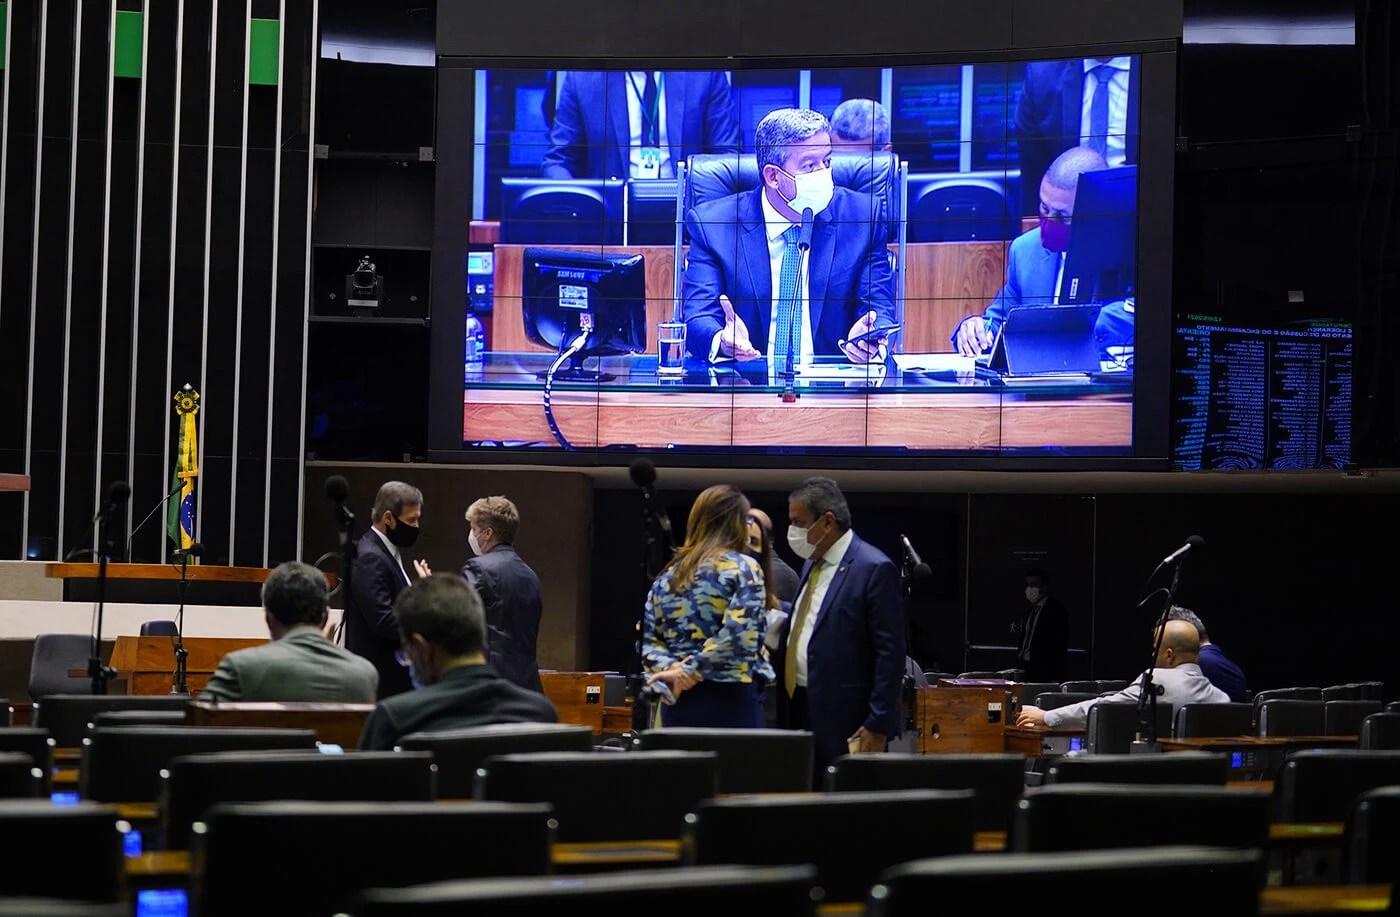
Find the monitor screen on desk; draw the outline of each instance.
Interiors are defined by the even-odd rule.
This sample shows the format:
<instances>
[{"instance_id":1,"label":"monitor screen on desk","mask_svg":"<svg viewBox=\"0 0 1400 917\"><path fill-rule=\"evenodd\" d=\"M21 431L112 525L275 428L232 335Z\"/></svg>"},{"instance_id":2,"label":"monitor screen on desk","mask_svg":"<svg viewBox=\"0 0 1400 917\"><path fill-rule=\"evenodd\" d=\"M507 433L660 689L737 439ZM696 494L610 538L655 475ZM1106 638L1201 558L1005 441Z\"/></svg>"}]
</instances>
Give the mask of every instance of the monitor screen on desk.
<instances>
[{"instance_id":1,"label":"monitor screen on desk","mask_svg":"<svg viewBox=\"0 0 1400 917\"><path fill-rule=\"evenodd\" d=\"M1170 264L1170 185L1171 153L1170 118L1175 52L1166 49L1119 57L1091 77L1085 57L987 59L984 53L883 67L823 67L821 62L693 62L678 70L566 70L559 61L459 59L441 67L437 135L466 141L438 146L439 187L457 195L438 200L441 228L458 223L474 251L490 245L495 276L484 359L476 373L434 362L432 452L485 459L504 446L573 455L577 462L622 463L615 453L656 451L705 463L786 464L805 457L829 466L909 459L956 467L1166 467L1170 271L1146 289L1138 278L1138 248ZM1085 386L1013 388L976 372L971 356L958 355L954 336L964 320L1055 302L1059 259L1039 232L1037 191L1056 157L1076 145L1099 149L1110 167L1098 178L1084 172L1066 270L1085 276L1061 302L1095 304L1108 293L1134 292L1136 305L1121 315L1138 364L1104 358ZM779 214L796 200L800 180L774 162L759 163L758 125L793 106L817 113L836 161L866 157L866 168L834 168L831 196L815 191L813 231L794 311L783 304ZM531 258L539 247L588 251L598 265L640 255L641 292L592 294L589 309L575 308ZM548 419L542 367L583 330L572 317L616 315L607 352L588 344L607 366L589 396L573 388ZM460 348L468 302L440 303L435 284L433 336ZM867 363L845 343L871 311L878 326L902 326ZM440 228L434 248L445 273L461 269L465 252L458 230ZM1058 87L1073 85L1089 96L1100 83L1112 96L1109 106L1068 105ZM685 356L683 371L658 374L658 340ZM785 380L776 348L790 338L803 357ZM821 366L832 361L856 366L838 378ZM546 419L580 435L551 436ZM1138 117L1150 98L1156 118ZM662 327L679 317L684 334ZM1147 169L1137 198L1139 162Z\"/></svg>"},{"instance_id":2,"label":"monitor screen on desk","mask_svg":"<svg viewBox=\"0 0 1400 917\"><path fill-rule=\"evenodd\" d=\"M521 282L524 328L531 341L569 355L570 365L559 370L554 377L571 381L598 381L597 373L584 365L589 358L640 353L646 349L645 268L644 256L529 247L524 251Z\"/></svg>"}]
</instances>

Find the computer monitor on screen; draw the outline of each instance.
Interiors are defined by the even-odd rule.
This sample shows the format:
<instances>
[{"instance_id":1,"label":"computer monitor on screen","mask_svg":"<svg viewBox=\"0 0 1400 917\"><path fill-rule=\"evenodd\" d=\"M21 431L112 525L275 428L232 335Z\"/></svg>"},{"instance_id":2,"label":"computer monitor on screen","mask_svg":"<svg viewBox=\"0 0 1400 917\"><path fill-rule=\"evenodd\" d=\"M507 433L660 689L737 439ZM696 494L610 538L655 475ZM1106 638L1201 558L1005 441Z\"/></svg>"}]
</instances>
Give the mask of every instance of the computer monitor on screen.
<instances>
[{"instance_id":1,"label":"computer monitor on screen","mask_svg":"<svg viewBox=\"0 0 1400 917\"><path fill-rule=\"evenodd\" d=\"M521 285L524 328L529 339L538 344L559 349L560 358L545 375L555 380L595 382L612 380L613 375L584 368L585 359L646 351L646 284L644 256L530 247L524 250Z\"/></svg>"},{"instance_id":2,"label":"computer monitor on screen","mask_svg":"<svg viewBox=\"0 0 1400 917\"><path fill-rule=\"evenodd\" d=\"M505 243L536 245L619 245L623 243L624 179L551 179L536 177L502 177L501 241Z\"/></svg>"},{"instance_id":3,"label":"computer monitor on screen","mask_svg":"<svg viewBox=\"0 0 1400 917\"><path fill-rule=\"evenodd\" d=\"M677 179L649 178L627 180L625 234L624 245L671 245L674 241L676 228L677 190Z\"/></svg>"},{"instance_id":4,"label":"computer monitor on screen","mask_svg":"<svg viewBox=\"0 0 1400 917\"><path fill-rule=\"evenodd\" d=\"M1083 173L1079 176L1069 242L1058 300L1060 304L1106 304L1134 295L1136 279L1137 199L1137 165L1126 165L1114 168Z\"/></svg>"}]
</instances>

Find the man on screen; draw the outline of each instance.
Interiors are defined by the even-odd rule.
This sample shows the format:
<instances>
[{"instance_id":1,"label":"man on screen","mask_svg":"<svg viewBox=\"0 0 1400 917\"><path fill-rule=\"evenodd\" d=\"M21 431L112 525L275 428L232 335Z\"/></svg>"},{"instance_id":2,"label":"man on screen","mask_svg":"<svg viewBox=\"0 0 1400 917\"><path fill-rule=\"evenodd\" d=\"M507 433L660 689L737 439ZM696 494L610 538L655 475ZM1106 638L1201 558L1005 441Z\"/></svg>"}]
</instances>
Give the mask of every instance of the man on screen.
<instances>
[{"instance_id":1,"label":"man on screen","mask_svg":"<svg viewBox=\"0 0 1400 917\"><path fill-rule=\"evenodd\" d=\"M542 161L542 174L548 178L675 178L675 164L693 153L739 152L739 135L731 87L725 74L719 71L622 71L602 72L564 71L550 133L550 147Z\"/></svg>"},{"instance_id":2,"label":"man on screen","mask_svg":"<svg viewBox=\"0 0 1400 917\"><path fill-rule=\"evenodd\" d=\"M983 314L965 317L954 330L950 338L957 352L965 356L974 356L989 349L1001 324L1009 311L1022 305L1047 305L1054 302L1070 238L1071 222L1079 177L1082 173L1107 168L1104 158L1097 151L1084 147L1073 147L1059 155L1046 171L1039 185L1039 225L1019 236L1010 246L1007 255L1005 284Z\"/></svg>"},{"instance_id":3,"label":"man on screen","mask_svg":"<svg viewBox=\"0 0 1400 917\"><path fill-rule=\"evenodd\" d=\"M695 355L711 361L768 359L770 370L784 366L790 355L795 366L822 355L843 355L852 363L884 362L888 350L882 338L854 339L894 322L893 277L882 225L871 217L875 210L870 195L833 186L831 128L825 117L813 110L785 108L770 112L756 127L754 145L760 176L759 187L700 204L685 217L690 238L683 290L688 345ZM805 271L799 256L800 225L805 208L815 215Z\"/></svg>"},{"instance_id":4,"label":"man on screen","mask_svg":"<svg viewBox=\"0 0 1400 917\"><path fill-rule=\"evenodd\" d=\"M890 120L888 112L880 102L865 98L852 98L841 102L834 111L831 120L831 138L833 149L837 152L859 153L886 152L892 150Z\"/></svg>"}]
</instances>

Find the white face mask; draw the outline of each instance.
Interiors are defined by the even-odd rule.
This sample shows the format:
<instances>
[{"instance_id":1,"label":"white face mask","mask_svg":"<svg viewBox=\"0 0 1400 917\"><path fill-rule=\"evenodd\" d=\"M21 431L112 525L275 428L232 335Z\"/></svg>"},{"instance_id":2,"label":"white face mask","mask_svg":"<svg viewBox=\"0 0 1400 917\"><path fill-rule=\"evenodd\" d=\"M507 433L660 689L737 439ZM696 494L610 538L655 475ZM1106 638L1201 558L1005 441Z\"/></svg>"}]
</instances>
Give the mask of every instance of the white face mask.
<instances>
[{"instance_id":1,"label":"white face mask","mask_svg":"<svg viewBox=\"0 0 1400 917\"><path fill-rule=\"evenodd\" d=\"M1027 601L1032 604L1036 604L1040 600L1041 594L1039 587L1029 586L1025 588L1025 596Z\"/></svg>"},{"instance_id":2,"label":"white face mask","mask_svg":"<svg viewBox=\"0 0 1400 917\"><path fill-rule=\"evenodd\" d=\"M832 169L828 167L809 172L790 176L795 186L795 195L787 204L800 215L806 207L811 209L814 216L820 213L829 205L834 193L834 181Z\"/></svg>"},{"instance_id":3,"label":"white face mask","mask_svg":"<svg viewBox=\"0 0 1400 917\"><path fill-rule=\"evenodd\" d=\"M469 532L468 544L474 555L481 555L483 552L476 535L476 532L473 530Z\"/></svg>"},{"instance_id":4,"label":"white face mask","mask_svg":"<svg viewBox=\"0 0 1400 917\"><path fill-rule=\"evenodd\" d=\"M815 551L815 546L808 541L809 528L789 525L787 532L787 539L789 547L800 557L805 560L811 558Z\"/></svg>"}]
</instances>

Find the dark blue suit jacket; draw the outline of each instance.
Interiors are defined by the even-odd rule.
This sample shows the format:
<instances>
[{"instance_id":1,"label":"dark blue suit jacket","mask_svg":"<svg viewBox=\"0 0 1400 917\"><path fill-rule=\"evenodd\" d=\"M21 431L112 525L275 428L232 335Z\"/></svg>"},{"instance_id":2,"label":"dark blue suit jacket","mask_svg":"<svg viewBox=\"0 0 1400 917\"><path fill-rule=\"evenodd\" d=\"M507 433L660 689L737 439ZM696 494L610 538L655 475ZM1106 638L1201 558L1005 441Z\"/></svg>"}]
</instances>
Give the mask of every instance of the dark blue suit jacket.
<instances>
[{"instance_id":1,"label":"dark blue suit jacket","mask_svg":"<svg viewBox=\"0 0 1400 917\"><path fill-rule=\"evenodd\" d=\"M902 730L901 691L906 662L906 638L898 569L882 551L854 535L849 549L838 566L815 618L807 652L808 700L818 770L847 751L846 740L861 727L894 739ZM776 659L782 665L790 634L785 623ZM777 677L780 702L786 702L781 671ZM804 585L814 566L809 560L801 571Z\"/></svg>"},{"instance_id":2,"label":"dark blue suit jacket","mask_svg":"<svg viewBox=\"0 0 1400 917\"><path fill-rule=\"evenodd\" d=\"M1086 77L1082 57L1069 60L1028 63L1015 117L1015 131L1018 144L1022 194L1022 215L1029 216L1038 213L1040 181L1051 162L1063 151L1079 144ZM1133 57L1128 76L1125 149L1125 163L1138 162L1138 147L1141 70L1138 57Z\"/></svg>"},{"instance_id":3,"label":"dark blue suit jacket","mask_svg":"<svg viewBox=\"0 0 1400 917\"><path fill-rule=\"evenodd\" d=\"M725 293L746 325L752 345L770 359L768 333L774 295L760 188L699 204L686 217L691 240L685 268L683 298L689 350L701 358L707 358L712 340L725 323L718 296ZM882 323L894 323L893 276L882 228L873 218L874 206L870 195L838 187L830 204L814 220L812 242L808 257L808 286L814 348L817 354L840 355L839 340L845 339L854 321L873 308Z\"/></svg>"},{"instance_id":4,"label":"dark blue suit jacket","mask_svg":"<svg viewBox=\"0 0 1400 917\"><path fill-rule=\"evenodd\" d=\"M378 697L383 698L411 690L408 669L398 664L395 658L400 642L397 619L393 611L394 600L407 585L404 571L375 532L370 529L359 539L351 579L351 589L344 614L345 647L372 662L379 674Z\"/></svg>"},{"instance_id":5,"label":"dark blue suit jacket","mask_svg":"<svg viewBox=\"0 0 1400 917\"><path fill-rule=\"evenodd\" d=\"M463 566L461 574L477 591L483 602L488 633L487 642L490 666L501 676L520 686L543 693L537 661L537 642L542 610L541 586L538 577L511 545L498 544L482 555L471 557Z\"/></svg>"},{"instance_id":6,"label":"dark blue suit jacket","mask_svg":"<svg viewBox=\"0 0 1400 917\"><path fill-rule=\"evenodd\" d=\"M550 147L542 161L542 175L551 178L627 178L630 138L627 72L566 71L563 75L550 136ZM666 138L672 169L692 153L740 152L740 143L732 90L724 74L718 71L663 71L662 88L665 99Z\"/></svg>"}]
</instances>

